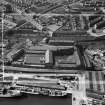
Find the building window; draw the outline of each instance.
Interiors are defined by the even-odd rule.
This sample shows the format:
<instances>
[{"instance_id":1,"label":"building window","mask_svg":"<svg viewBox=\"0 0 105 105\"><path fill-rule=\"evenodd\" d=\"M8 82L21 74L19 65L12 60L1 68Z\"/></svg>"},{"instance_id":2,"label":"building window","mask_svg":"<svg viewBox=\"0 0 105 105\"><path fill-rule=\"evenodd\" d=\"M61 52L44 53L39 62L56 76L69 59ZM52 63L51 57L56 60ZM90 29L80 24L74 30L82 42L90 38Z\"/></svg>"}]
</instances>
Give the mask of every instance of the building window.
<instances>
[{"instance_id":1,"label":"building window","mask_svg":"<svg viewBox=\"0 0 105 105\"><path fill-rule=\"evenodd\" d=\"M40 57L40 63L44 64L45 62L45 57Z\"/></svg>"}]
</instances>

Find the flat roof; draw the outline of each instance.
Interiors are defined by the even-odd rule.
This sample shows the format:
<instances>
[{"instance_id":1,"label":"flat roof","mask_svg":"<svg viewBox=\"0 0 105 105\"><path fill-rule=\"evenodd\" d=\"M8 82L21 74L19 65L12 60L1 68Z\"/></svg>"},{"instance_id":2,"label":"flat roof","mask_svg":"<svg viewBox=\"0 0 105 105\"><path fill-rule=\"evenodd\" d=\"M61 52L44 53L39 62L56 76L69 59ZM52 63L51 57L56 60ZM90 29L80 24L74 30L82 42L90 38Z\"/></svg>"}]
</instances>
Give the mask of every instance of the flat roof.
<instances>
[{"instance_id":1,"label":"flat roof","mask_svg":"<svg viewBox=\"0 0 105 105\"><path fill-rule=\"evenodd\" d=\"M41 63L41 58L42 60L44 56L45 58L45 55L39 54L26 54L25 57L25 62L23 63L28 64L41 64L42 65L44 63Z\"/></svg>"},{"instance_id":2,"label":"flat roof","mask_svg":"<svg viewBox=\"0 0 105 105\"><path fill-rule=\"evenodd\" d=\"M73 51L75 52L71 55L72 54L69 55L65 55L67 54L64 55L62 55L60 56L61 55L55 56L55 66L58 67L76 67L81 65L80 59L78 54L77 51Z\"/></svg>"}]
</instances>

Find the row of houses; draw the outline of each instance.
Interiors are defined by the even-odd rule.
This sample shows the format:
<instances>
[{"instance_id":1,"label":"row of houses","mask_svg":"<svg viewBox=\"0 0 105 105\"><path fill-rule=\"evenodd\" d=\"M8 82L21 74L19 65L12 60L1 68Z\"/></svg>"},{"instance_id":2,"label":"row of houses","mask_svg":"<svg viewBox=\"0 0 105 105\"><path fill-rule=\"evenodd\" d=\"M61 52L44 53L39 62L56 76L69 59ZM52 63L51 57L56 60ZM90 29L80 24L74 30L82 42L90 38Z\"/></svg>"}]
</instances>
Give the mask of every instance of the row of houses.
<instances>
[{"instance_id":1,"label":"row of houses","mask_svg":"<svg viewBox=\"0 0 105 105\"><path fill-rule=\"evenodd\" d=\"M70 40L70 38L73 42L72 37L77 38L75 37L80 37L87 36L87 33L85 28L85 24L86 24L84 20L85 17L77 16L72 16L68 17L68 19L66 23L65 21L65 25L64 25L58 29L54 32L53 33L51 40L53 39L57 40L58 38L60 40L61 39L65 40L66 39Z\"/></svg>"},{"instance_id":2,"label":"row of houses","mask_svg":"<svg viewBox=\"0 0 105 105\"><path fill-rule=\"evenodd\" d=\"M89 16L89 21L90 27L93 27L95 24L97 29L103 29L101 28L105 27L104 23L105 25L104 15L103 14L99 15L100 14L94 14L96 15Z\"/></svg>"}]
</instances>

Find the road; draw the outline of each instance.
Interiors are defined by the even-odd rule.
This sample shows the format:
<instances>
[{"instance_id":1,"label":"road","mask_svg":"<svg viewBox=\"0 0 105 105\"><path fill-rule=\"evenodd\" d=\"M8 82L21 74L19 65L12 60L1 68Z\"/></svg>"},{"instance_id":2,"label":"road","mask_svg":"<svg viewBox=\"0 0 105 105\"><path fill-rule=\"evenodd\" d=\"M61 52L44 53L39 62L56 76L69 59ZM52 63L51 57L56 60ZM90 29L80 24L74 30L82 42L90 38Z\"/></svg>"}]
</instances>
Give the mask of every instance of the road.
<instances>
[{"instance_id":1,"label":"road","mask_svg":"<svg viewBox=\"0 0 105 105\"><path fill-rule=\"evenodd\" d=\"M43 26L41 25L33 19L32 18L31 16L23 13L22 15L24 20L25 19L28 23L29 22L33 25L38 29L41 31L43 28Z\"/></svg>"},{"instance_id":2,"label":"road","mask_svg":"<svg viewBox=\"0 0 105 105\"><path fill-rule=\"evenodd\" d=\"M82 70L78 71L80 70L63 70L49 69L42 69L38 68L40 69L36 68L29 68L19 67L5 66L5 72L15 72L13 73L17 72L20 73L18 72L31 73L46 73L44 74L49 73L55 73L55 74L59 73L63 74L61 73L65 74L72 73L77 73L81 71L82 71ZM0 67L0 68L2 71L2 67ZM84 71L85 70L83 70L83 71Z\"/></svg>"},{"instance_id":3,"label":"road","mask_svg":"<svg viewBox=\"0 0 105 105\"><path fill-rule=\"evenodd\" d=\"M87 105L87 98L86 93L85 80L85 75L83 73L83 75L79 77L79 90L73 91L72 92L72 105L82 105L83 103ZM73 99L74 97L75 99L76 100Z\"/></svg>"},{"instance_id":4,"label":"road","mask_svg":"<svg viewBox=\"0 0 105 105\"><path fill-rule=\"evenodd\" d=\"M105 29L101 30L100 31L100 32L93 33L92 31L93 29L92 28L88 30L87 33L91 35L89 36L100 37L105 35Z\"/></svg>"},{"instance_id":5,"label":"road","mask_svg":"<svg viewBox=\"0 0 105 105\"><path fill-rule=\"evenodd\" d=\"M13 8L14 8L19 15L22 15L23 19L24 19L28 22L29 22L35 26L38 30L42 30L43 28L43 26L41 25L33 19L32 18L31 16L24 13L22 9L21 11L17 6L16 8L16 5L10 3L5 1L6 0L0 0L0 2L5 3L3 4L7 4L7 3L11 5L12 7Z\"/></svg>"}]
</instances>

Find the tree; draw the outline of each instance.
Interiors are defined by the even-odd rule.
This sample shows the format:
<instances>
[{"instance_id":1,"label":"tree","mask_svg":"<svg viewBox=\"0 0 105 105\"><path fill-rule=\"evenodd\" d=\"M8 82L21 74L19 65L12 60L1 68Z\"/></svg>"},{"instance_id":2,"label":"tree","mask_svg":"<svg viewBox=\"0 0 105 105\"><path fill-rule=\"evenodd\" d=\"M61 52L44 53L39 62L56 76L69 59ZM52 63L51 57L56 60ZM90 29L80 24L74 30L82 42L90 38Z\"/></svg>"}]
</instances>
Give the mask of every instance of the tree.
<instances>
[{"instance_id":1,"label":"tree","mask_svg":"<svg viewBox=\"0 0 105 105\"><path fill-rule=\"evenodd\" d=\"M13 12L12 9L11 5L7 4L4 6L6 7L6 11L4 12L8 13L12 13Z\"/></svg>"},{"instance_id":2,"label":"tree","mask_svg":"<svg viewBox=\"0 0 105 105\"><path fill-rule=\"evenodd\" d=\"M5 33L7 37L12 37L14 33L14 31L13 30L9 30Z\"/></svg>"}]
</instances>

